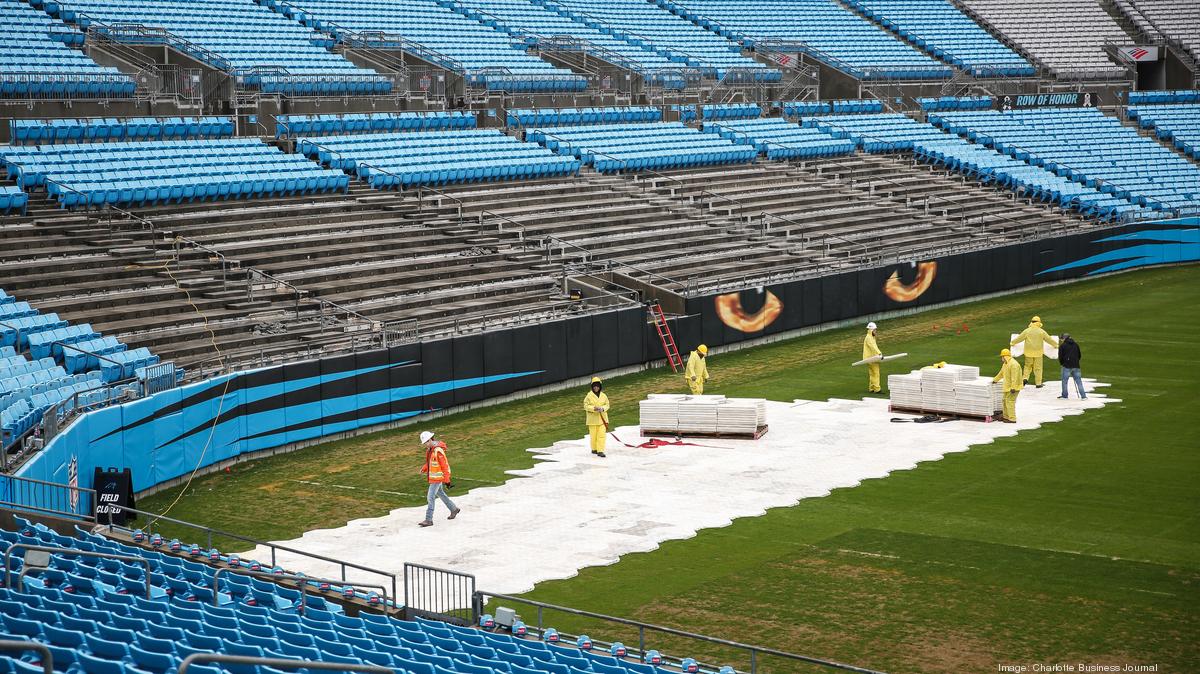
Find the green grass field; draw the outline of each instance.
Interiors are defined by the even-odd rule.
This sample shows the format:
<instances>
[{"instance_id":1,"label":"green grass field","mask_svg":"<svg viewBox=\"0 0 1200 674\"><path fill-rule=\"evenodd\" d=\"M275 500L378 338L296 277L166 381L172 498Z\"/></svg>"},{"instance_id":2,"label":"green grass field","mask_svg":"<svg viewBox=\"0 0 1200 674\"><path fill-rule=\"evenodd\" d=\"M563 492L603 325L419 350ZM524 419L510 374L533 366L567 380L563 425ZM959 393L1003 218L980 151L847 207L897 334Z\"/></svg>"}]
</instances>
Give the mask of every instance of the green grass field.
<instances>
[{"instance_id":1,"label":"green grass field","mask_svg":"<svg viewBox=\"0 0 1200 674\"><path fill-rule=\"evenodd\" d=\"M1113 384L1105 392L1124 401L823 497L666 544L654 552L627 556L614 566L584 569L576 578L540 584L531 598L897 672L995 672L1000 664L1068 663L1157 664L1160 672L1200 672L1200 432L1196 425L1200 268L1193 266L1135 272L969 304L882 322L879 338L885 351L911 353L893 372L940 360L977 365L990 374L998 367L996 351L1037 312L1052 332L1070 331L1082 345L1084 374ZM274 541L423 502L415 427L316 446L197 479L170 512L175 517ZM456 482L468 487L504 482L504 471L531 465L526 449L585 434L577 403L585 391L572 389L431 421L454 450ZM711 357L712 392L779 399L862 396L866 372L846 366L860 354L861 330L855 327ZM608 381L615 425L636 424L637 401L649 392L684 389L682 379L660 369ZM636 643L631 633L554 616L553 625ZM656 641L679 655L731 658L733 653ZM178 488L142 501L140 507L159 512L177 499ZM763 671L796 671L772 660ZM1050 363L1047 374L1057 387L1058 367ZM163 531L192 540L192 532Z\"/></svg>"}]
</instances>

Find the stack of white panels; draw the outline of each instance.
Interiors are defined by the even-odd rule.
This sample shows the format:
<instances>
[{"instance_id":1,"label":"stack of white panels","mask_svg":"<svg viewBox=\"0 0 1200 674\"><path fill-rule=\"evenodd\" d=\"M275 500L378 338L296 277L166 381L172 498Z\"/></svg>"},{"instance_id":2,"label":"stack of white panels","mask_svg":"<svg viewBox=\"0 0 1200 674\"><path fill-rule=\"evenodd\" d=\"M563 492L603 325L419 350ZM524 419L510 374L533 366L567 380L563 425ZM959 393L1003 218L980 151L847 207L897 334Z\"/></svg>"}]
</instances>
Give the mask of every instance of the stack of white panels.
<instances>
[{"instance_id":1,"label":"stack of white panels","mask_svg":"<svg viewBox=\"0 0 1200 674\"><path fill-rule=\"evenodd\" d=\"M760 425L759 421L760 417L765 421L765 401L731 399L717 405L717 425L720 433L739 434L754 434Z\"/></svg>"},{"instance_id":2,"label":"stack of white panels","mask_svg":"<svg viewBox=\"0 0 1200 674\"><path fill-rule=\"evenodd\" d=\"M678 400L670 399L666 396L659 396L651 395L648 399L640 402L640 422L642 427L659 430L675 430L678 424L678 418L677 414Z\"/></svg>"},{"instance_id":3,"label":"stack of white panels","mask_svg":"<svg viewBox=\"0 0 1200 674\"><path fill-rule=\"evenodd\" d=\"M945 410L953 413L981 416L991 415L996 411L994 391L1001 388L1001 384L992 382L988 377L976 377L975 379L958 381L955 386L954 400L951 406Z\"/></svg>"},{"instance_id":4,"label":"stack of white panels","mask_svg":"<svg viewBox=\"0 0 1200 674\"><path fill-rule=\"evenodd\" d=\"M922 405L922 384L920 372L911 372L906 374L893 374L888 376L888 387L890 394L890 400L893 406L912 409L919 409Z\"/></svg>"},{"instance_id":5,"label":"stack of white panels","mask_svg":"<svg viewBox=\"0 0 1200 674\"><path fill-rule=\"evenodd\" d=\"M718 432L718 406L727 401L721 400L711 400L698 397L693 399L681 401L677 406L678 422L678 428L680 432L691 432L714 433Z\"/></svg>"},{"instance_id":6,"label":"stack of white panels","mask_svg":"<svg viewBox=\"0 0 1200 674\"><path fill-rule=\"evenodd\" d=\"M766 424L766 405L764 399L727 399L721 395L697 396L678 394L651 394L648 399L640 402L640 426L645 431L693 433L754 434L758 428Z\"/></svg>"},{"instance_id":7,"label":"stack of white panels","mask_svg":"<svg viewBox=\"0 0 1200 674\"><path fill-rule=\"evenodd\" d=\"M928 410L948 410L954 403L954 386L958 377L958 372L956 368L946 367L944 368L926 368L921 370L921 408Z\"/></svg>"}]
</instances>

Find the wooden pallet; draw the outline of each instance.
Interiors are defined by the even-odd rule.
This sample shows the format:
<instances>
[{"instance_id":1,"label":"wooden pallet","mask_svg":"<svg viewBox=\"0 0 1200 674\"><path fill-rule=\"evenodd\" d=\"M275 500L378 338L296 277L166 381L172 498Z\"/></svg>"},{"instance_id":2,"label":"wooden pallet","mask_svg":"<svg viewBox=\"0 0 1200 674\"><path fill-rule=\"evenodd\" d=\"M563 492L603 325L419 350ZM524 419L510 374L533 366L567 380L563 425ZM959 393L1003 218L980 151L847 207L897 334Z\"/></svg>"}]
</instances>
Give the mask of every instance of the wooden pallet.
<instances>
[{"instance_id":1,"label":"wooden pallet","mask_svg":"<svg viewBox=\"0 0 1200 674\"><path fill-rule=\"evenodd\" d=\"M754 433L731 433L709 432L677 432L673 430L661 430L639 429L642 437L679 437L683 438L738 439L758 440L768 431L769 426L765 424L758 427Z\"/></svg>"},{"instance_id":2,"label":"wooden pallet","mask_svg":"<svg viewBox=\"0 0 1200 674\"><path fill-rule=\"evenodd\" d=\"M990 415L975 415L950 412L939 410L929 410L918 408L900 407L889 404L888 412L911 414L926 415L933 415L957 419L981 421L987 423L995 421L1000 421L1001 417L999 411Z\"/></svg>"}]
</instances>

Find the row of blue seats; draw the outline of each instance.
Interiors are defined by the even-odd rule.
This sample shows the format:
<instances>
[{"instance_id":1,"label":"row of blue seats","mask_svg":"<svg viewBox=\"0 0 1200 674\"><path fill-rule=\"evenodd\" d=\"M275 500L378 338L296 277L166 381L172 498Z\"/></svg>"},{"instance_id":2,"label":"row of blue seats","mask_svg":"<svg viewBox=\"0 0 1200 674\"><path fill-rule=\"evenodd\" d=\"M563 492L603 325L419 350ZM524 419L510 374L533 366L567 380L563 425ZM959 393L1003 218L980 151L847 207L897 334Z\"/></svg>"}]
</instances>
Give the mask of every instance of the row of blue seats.
<instances>
[{"instance_id":1,"label":"row of blue seats","mask_svg":"<svg viewBox=\"0 0 1200 674\"><path fill-rule=\"evenodd\" d=\"M1127 110L1129 117L1138 121L1140 128L1153 129L1157 138L1171 143L1177 150L1194 159L1200 159L1200 104L1188 103L1189 104L1129 106Z\"/></svg>"},{"instance_id":2,"label":"row of blue seats","mask_svg":"<svg viewBox=\"0 0 1200 674\"><path fill-rule=\"evenodd\" d=\"M315 167L301 168L285 173L277 171L254 171L252 166L245 166L234 172L220 176L163 179L157 181L121 179L105 181L72 182L64 188L55 183L48 186L48 194L59 201L61 208L100 207L107 205L143 205L161 203L182 203L188 201L212 201L230 199L256 198L348 190L349 177Z\"/></svg>"},{"instance_id":3,"label":"row of blue seats","mask_svg":"<svg viewBox=\"0 0 1200 674\"><path fill-rule=\"evenodd\" d=\"M548 76L530 75L526 76L512 75L475 74L467 76L467 80L473 84L480 84L493 91L502 91L513 93L581 92L587 89L588 80L580 76L560 75Z\"/></svg>"},{"instance_id":4,"label":"row of blue seats","mask_svg":"<svg viewBox=\"0 0 1200 674\"><path fill-rule=\"evenodd\" d=\"M118 118L50 119L15 119L10 121L10 136L14 143L55 143L108 140L182 139L191 138L230 137L234 135L234 123L231 117L130 117Z\"/></svg>"},{"instance_id":5,"label":"row of blue seats","mask_svg":"<svg viewBox=\"0 0 1200 674\"><path fill-rule=\"evenodd\" d=\"M56 363L52 358L45 358L34 361L30 361L21 356L13 356L3 360L0 365L0 393L7 394L65 378L68 374L64 368Z\"/></svg>"},{"instance_id":6,"label":"row of blue seats","mask_svg":"<svg viewBox=\"0 0 1200 674\"><path fill-rule=\"evenodd\" d=\"M701 119L708 120L739 119L760 117L762 113L761 107L757 104L732 104L706 104L701 106L700 115Z\"/></svg>"},{"instance_id":7,"label":"row of blue seats","mask_svg":"<svg viewBox=\"0 0 1200 674\"><path fill-rule=\"evenodd\" d=\"M0 213L7 215L15 211L25 214L28 206L28 194L23 191L18 187L13 185L0 185Z\"/></svg>"},{"instance_id":8,"label":"row of blue seats","mask_svg":"<svg viewBox=\"0 0 1200 674\"><path fill-rule=\"evenodd\" d=\"M91 340L100 336L98 332L94 330L90 324L84 323L40 332L30 335L27 341L30 357L36 360L47 357L53 357L60 361L63 357L63 346Z\"/></svg>"},{"instance_id":9,"label":"row of blue seats","mask_svg":"<svg viewBox=\"0 0 1200 674\"><path fill-rule=\"evenodd\" d=\"M715 133L736 143L752 145L769 159L804 159L852 153L857 148L853 141L846 139L837 139L815 128L798 126L781 118L758 119L716 122L705 122L704 132Z\"/></svg>"},{"instance_id":10,"label":"row of blue seats","mask_svg":"<svg viewBox=\"0 0 1200 674\"><path fill-rule=\"evenodd\" d=\"M0 410L6 409L20 399L31 400L33 396L46 393L50 391L65 387L72 387L76 384L91 381L100 381L101 374L98 370L74 375L67 375L43 382L21 387L7 393L0 394Z\"/></svg>"},{"instance_id":11,"label":"row of blue seats","mask_svg":"<svg viewBox=\"0 0 1200 674\"><path fill-rule=\"evenodd\" d=\"M130 350L111 353L100 359L100 369L104 383L111 383L121 380L133 378L137 369L156 364L160 362L159 356L151 354L148 348L143 347Z\"/></svg>"},{"instance_id":12,"label":"row of blue seats","mask_svg":"<svg viewBox=\"0 0 1200 674\"><path fill-rule=\"evenodd\" d=\"M1146 104L1187 103L1200 102L1200 90L1164 90L1160 91L1130 91L1127 100L1129 105Z\"/></svg>"},{"instance_id":13,"label":"row of blue seats","mask_svg":"<svg viewBox=\"0 0 1200 674\"><path fill-rule=\"evenodd\" d=\"M9 98L55 98L60 97L117 98L133 96L136 90L136 83L126 75L102 73L80 72L74 73L58 71L53 73L43 72L28 72L24 69L13 71L0 70L0 97Z\"/></svg>"},{"instance_id":14,"label":"row of blue seats","mask_svg":"<svg viewBox=\"0 0 1200 674\"><path fill-rule=\"evenodd\" d=\"M15 301L15 298L8 297L9 301L4 303L0 303L0 321L35 316L39 314L39 311L27 302L21 301Z\"/></svg>"},{"instance_id":15,"label":"row of blue seats","mask_svg":"<svg viewBox=\"0 0 1200 674\"><path fill-rule=\"evenodd\" d=\"M529 109L516 109L507 111L507 125L511 128L540 125L550 126L632 122L660 121L662 117L661 109L654 106L629 106L623 107L553 108Z\"/></svg>"},{"instance_id":16,"label":"row of blue seats","mask_svg":"<svg viewBox=\"0 0 1200 674\"><path fill-rule=\"evenodd\" d=\"M0 393L6 393L16 389L18 385L16 379L24 375L58 367L57 363L51 358L46 358L35 361L30 361L19 355L7 357L3 359L4 364L0 365Z\"/></svg>"},{"instance_id":17,"label":"row of blue seats","mask_svg":"<svg viewBox=\"0 0 1200 674\"><path fill-rule=\"evenodd\" d=\"M334 133L396 131L475 128L477 124L476 115L465 111L435 112L425 112L324 114L318 115L278 115L276 136L285 137L300 134L315 133L319 134Z\"/></svg>"},{"instance_id":18,"label":"row of blue seats","mask_svg":"<svg viewBox=\"0 0 1200 674\"><path fill-rule=\"evenodd\" d=\"M127 346L119 341L116 337L107 336L77 342L62 349L62 359L63 366L68 373L75 373L98 369L101 361L99 357L127 350Z\"/></svg>"},{"instance_id":19,"label":"row of blue seats","mask_svg":"<svg viewBox=\"0 0 1200 674\"><path fill-rule=\"evenodd\" d=\"M850 138L858 144L859 148L869 152L889 152L910 150L916 140L940 140L946 135L931 125L918 122L900 113L882 113L878 114L824 116L804 118L802 126L817 128L838 138Z\"/></svg>"},{"instance_id":20,"label":"row of blue seats","mask_svg":"<svg viewBox=\"0 0 1200 674\"><path fill-rule=\"evenodd\" d=\"M790 117L803 117L833 113L838 114L878 113L883 111L883 105L881 101L874 99L839 99L828 101L814 101L786 102L782 104L783 115Z\"/></svg>"},{"instance_id":21,"label":"row of blue seats","mask_svg":"<svg viewBox=\"0 0 1200 674\"><path fill-rule=\"evenodd\" d=\"M942 96L940 97L921 97L916 99L921 108L926 111L978 110L989 109L993 107L994 101L990 96L976 96L964 97Z\"/></svg>"},{"instance_id":22,"label":"row of blue seats","mask_svg":"<svg viewBox=\"0 0 1200 674\"><path fill-rule=\"evenodd\" d=\"M21 350L27 349L29 336L45 330L51 330L67 326L67 321L60 319L56 313L48 313L0 321L0 346L14 346Z\"/></svg>"},{"instance_id":23,"label":"row of blue seats","mask_svg":"<svg viewBox=\"0 0 1200 674\"><path fill-rule=\"evenodd\" d=\"M686 124L691 122L697 120L698 116L696 106L692 105L684 105L674 104L670 107L679 116L679 121Z\"/></svg>"}]
</instances>

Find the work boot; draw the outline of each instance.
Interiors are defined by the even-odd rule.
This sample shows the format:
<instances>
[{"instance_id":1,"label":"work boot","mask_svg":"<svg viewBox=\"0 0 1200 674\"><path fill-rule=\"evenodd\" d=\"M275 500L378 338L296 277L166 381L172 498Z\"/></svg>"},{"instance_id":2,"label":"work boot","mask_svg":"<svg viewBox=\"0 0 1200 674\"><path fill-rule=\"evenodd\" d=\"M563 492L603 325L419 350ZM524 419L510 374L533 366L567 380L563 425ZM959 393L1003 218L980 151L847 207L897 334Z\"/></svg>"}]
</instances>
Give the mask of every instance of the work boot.
<instances>
[{"instance_id":1,"label":"work boot","mask_svg":"<svg viewBox=\"0 0 1200 674\"><path fill-rule=\"evenodd\" d=\"M602 458L606 458L606 454L603 452L597 452L596 455L597 457Z\"/></svg>"},{"instance_id":2,"label":"work boot","mask_svg":"<svg viewBox=\"0 0 1200 674\"><path fill-rule=\"evenodd\" d=\"M1004 423L1016 423L1016 419L1005 419L1007 418L1000 420Z\"/></svg>"},{"instance_id":3,"label":"work boot","mask_svg":"<svg viewBox=\"0 0 1200 674\"><path fill-rule=\"evenodd\" d=\"M420 522L419 521L418 526L422 527L426 527L433 526L433 522L430 520L424 520Z\"/></svg>"},{"instance_id":4,"label":"work boot","mask_svg":"<svg viewBox=\"0 0 1200 674\"><path fill-rule=\"evenodd\" d=\"M1057 399L1066 399L1069 397L1065 396L1058 396Z\"/></svg>"},{"instance_id":5,"label":"work boot","mask_svg":"<svg viewBox=\"0 0 1200 674\"><path fill-rule=\"evenodd\" d=\"M1043 387L1045 385L1043 384L1037 384L1035 388L1037 388L1039 389Z\"/></svg>"},{"instance_id":6,"label":"work boot","mask_svg":"<svg viewBox=\"0 0 1200 674\"><path fill-rule=\"evenodd\" d=\"M448 518L450 520L451 520L455 519L457 515L461 512L461 508L454 508L456 509L452 510Z\"/></svg>"}]
</instances>

